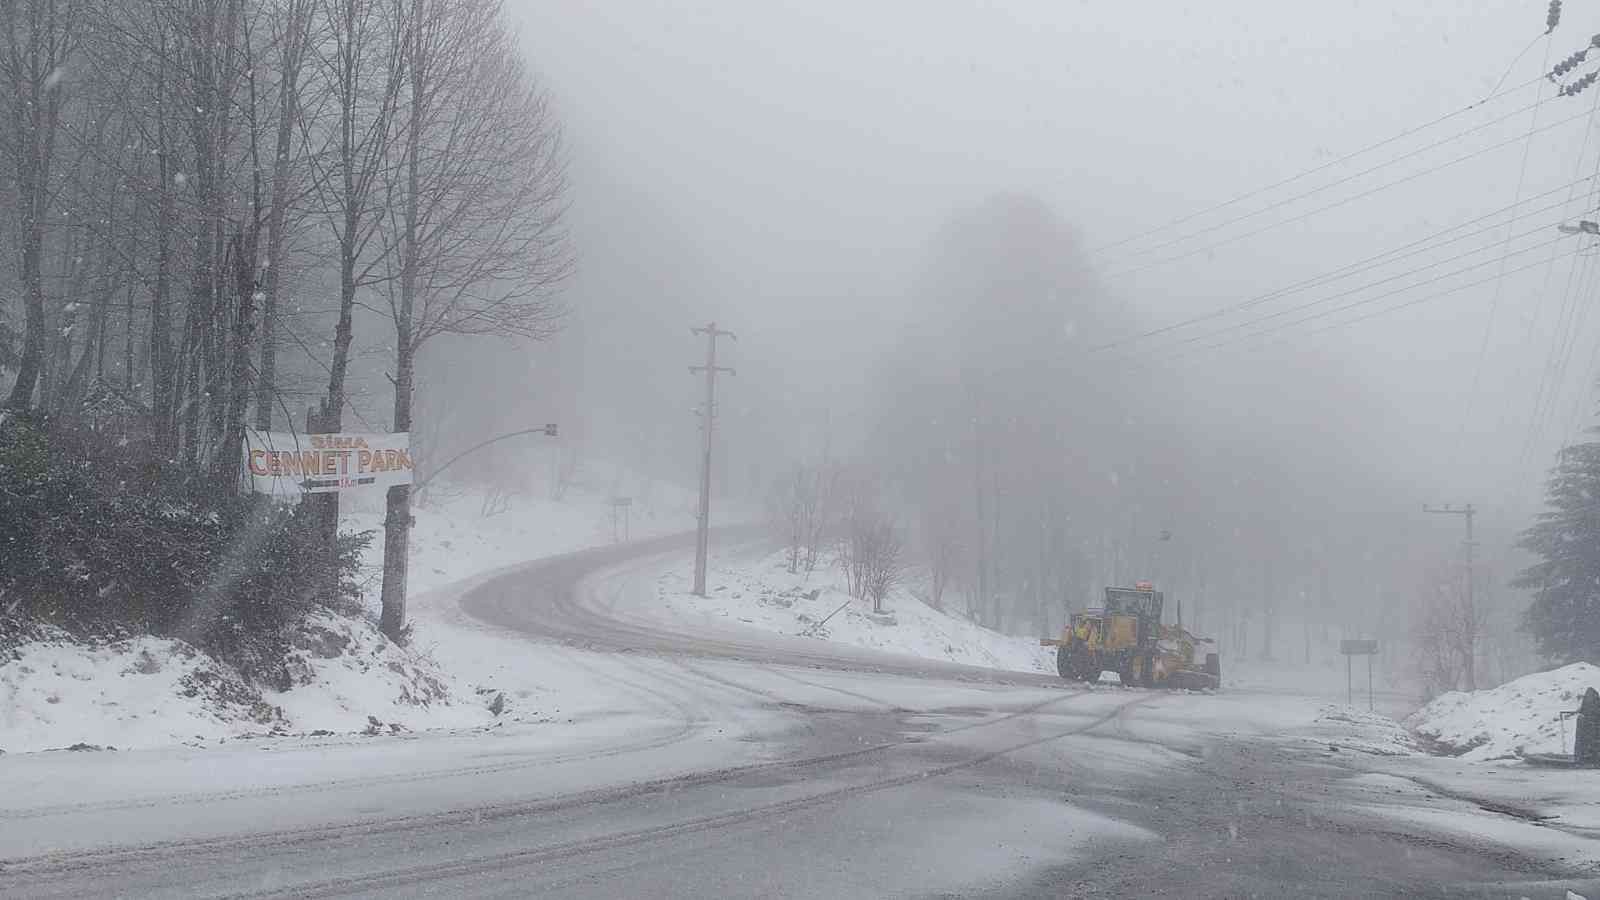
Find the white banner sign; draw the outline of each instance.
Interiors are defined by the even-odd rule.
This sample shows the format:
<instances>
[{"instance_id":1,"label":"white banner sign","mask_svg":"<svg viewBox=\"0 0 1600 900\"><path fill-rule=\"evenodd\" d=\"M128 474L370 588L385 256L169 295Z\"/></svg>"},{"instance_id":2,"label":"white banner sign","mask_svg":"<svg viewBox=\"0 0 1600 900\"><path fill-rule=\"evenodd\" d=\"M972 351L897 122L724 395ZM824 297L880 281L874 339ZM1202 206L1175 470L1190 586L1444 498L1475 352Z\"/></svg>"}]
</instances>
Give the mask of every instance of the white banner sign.
<instances>
[{"instance_id":1,"label":"white banner sign","mask_svg":"<svg viewBox=\"0 0 1600 900\"><path fill-rule=\"evenodd\" d=\"M309 435L248 430L245 435L244 462L252 491L279 496L343 491L370 487L378 488L411 483L413 479L413 464L409 454L409 433L346 433Z\"/></svg>"}]
</instances>

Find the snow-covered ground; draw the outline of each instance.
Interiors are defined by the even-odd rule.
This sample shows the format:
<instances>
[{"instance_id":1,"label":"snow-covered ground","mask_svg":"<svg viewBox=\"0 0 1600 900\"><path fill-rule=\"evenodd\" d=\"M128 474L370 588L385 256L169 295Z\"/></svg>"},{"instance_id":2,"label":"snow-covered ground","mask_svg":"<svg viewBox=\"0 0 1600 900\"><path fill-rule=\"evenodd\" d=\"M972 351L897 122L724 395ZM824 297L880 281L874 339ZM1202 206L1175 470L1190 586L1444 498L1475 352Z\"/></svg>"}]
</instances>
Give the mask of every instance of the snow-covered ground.
<instances>
[{"instance_id":1,"label":"snow-covered ground","mask_svg":"<svg viewBox=\"0 0 1600 900\"><path fill-rule=\"evenodd\" d=\"M547 484L530 485L527 491L489 496L482 490L436 491L414 510L416 521L410 536L409 586L414 595L516 563L610 543L622 536L623 519L613 517L612 497L632 497L625 525L632 540L694 529L696 496L689 489L657 480L648 480L598 462L586 468L558 500L550 498ZM374 616L382 567L382 497L370 497L360 504L350 504L341 522L345 530L373 530L378 538L369 546L363 569ZM718 517L731 522L739 511L732 508ZM499 509L496 499L508 505Z\"/></svg>"},{"instance_id":2,"label":"snow-covered ground","mask_svg":"<svg viewBox=\"0 0 1600 900\"><path fill-rule=\"evenodd\" d=\"M77 643L60 631L46 628L38 639L20 646L0 668L0 748L12 752L74 745L144 746L215 739L243 731L266 731L283 723L277 711L217 695L216 686L236 684L229 671L182 642L145 636L98 646Z\"/></svg>"},{"instance_id":3,"label":"snow-covered ground","mask_svg":"<svg viewBox=\"0 0 1600 900\"><path fill-rule=\"evenodd\" d=\"M674 571L661 575L657 591L665 608L689 617L704 617L785 634L970 665L1025 672L1055 672L1054 649L1040 646L1038 639L1005 635L929 607L904 590L894 590L884 603L884 614L873 614L871 602L855 600L844 590L842 573L826 560L810 572L790 573L785 551L768 555L716 560L708 573L707 597L693 595L690 573Z\"/></svg>"},{"instance_id":4,"label":"snow-covered ground","mask_svg":"<svg viewBox=\"0 0 1600 900\"><path fill-rule=\"evenodd\" d=\"M320 615L295 643L297 685L289 691L258 690L244 683L231 669L181 641L147 637L91 645L49 628L0 659L0 751L15 753L75 746L130 748L219 742L250 735L296 733L387 733L539 721L618 701L567 663L546 659L530 665L525 643L499 636L460 615L451 592L432 598L431 593L515 563L613 542L612 497L619 493L637 496L628 525L632 539L692 529L692 492L661 482L650 483L604 466L592 466L556 501L545 487L490 499L480 490L440 492L415 511L410 576L413 642L404 648L387 641L374 629L382 557L380 500L360 497L348 504L343 529L379 531L363 564L369 620Z\"/></svg>"},{"instance_id":5,"label":"snow-covered ground","mask_svg":"<svg viewBox=\"0 0 1600 900\"><path fill-rule=\"evenodd\" d=\"M1528 675L1491 689L1469 692L1452 692L1441 696L1405 720L1410 728L1445 751L1469 761L1512 759L1528 753L1571 753L1572 721L1562 722L1559 713L1576 709L1586 688L1600 688L1600 667L1586 663L1576 663L1555 669Z\"/></svg>"},{"instance_id":6,"label":"snow-covered ground","mask_svg":"<svg viewBox=\"0 0 1600 900\"><path fill-rule=\"evenodd\" d=\"M1349 751L1378 756L1416 756L1421 752L1411 734L1398 722L1390 717L1345 705L1328 705L1320 709L1314 722L1300 733L1336 752Z\"/></svg>"}]
</instances>

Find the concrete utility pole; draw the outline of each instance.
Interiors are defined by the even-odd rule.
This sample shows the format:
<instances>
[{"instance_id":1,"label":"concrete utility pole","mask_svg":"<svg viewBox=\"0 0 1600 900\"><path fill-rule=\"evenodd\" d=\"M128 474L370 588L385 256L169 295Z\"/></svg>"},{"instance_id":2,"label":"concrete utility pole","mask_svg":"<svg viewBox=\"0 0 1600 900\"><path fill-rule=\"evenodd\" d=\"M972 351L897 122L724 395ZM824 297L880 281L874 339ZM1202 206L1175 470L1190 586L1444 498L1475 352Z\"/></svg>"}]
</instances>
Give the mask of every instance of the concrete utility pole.
<instances>
[{"instance_id":1,"label":"concrete utility pole","mask_svg":"<svg viewBox=\"0 0 1600 900\"><path fill-rule=\"evenodd\" d=\"M689 367L691 374L705 374L705 401L701 411L703 440L703 451L700 476L700 499L693 592L702 597L706 595L706 578L709 530L713 433L716 415L715 398L716 375L720 372L736 374L734 368L717 366L716 361L716 338L725 336L737 340L732 332L719 329L714 321L704 326L690 329L693 334L707 336L707 352L705 365Z\"/></svg>"}]
</instances>

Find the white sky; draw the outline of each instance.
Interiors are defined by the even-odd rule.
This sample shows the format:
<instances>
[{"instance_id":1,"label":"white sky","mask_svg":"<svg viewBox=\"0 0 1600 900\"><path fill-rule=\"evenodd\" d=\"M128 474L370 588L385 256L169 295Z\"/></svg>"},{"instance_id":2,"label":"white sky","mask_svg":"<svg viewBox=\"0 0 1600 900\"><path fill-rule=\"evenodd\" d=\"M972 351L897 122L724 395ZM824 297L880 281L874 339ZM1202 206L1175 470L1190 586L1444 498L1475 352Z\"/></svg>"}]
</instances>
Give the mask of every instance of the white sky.
<instances>
[{"instance_id":1,"label":"white sky","mask_svg":"<svg viewBox=\"0 0 1600 900\"><path fill-rule=\"evenodd\" d=\"M1093 258L1102 283L1152 327L1208 311L1339 267L1513 202L1554 190L1539 206L1567 198L1560 186L1594 171L1600 135L1578 157L1592 95L1548 101L1536 112L1540 128L1575 117L1528 140L1534 86L1335 170L1177 229L1153 233L1186 213L1269 184L1484 98L1525 48L1506 85L1522 84L1600 31L1600 15L1572 3L1552 40L1542 39L1545 2L1447 2L1031 2L509 0L533 60L556 96L573 145L574 214L588 292L634 295L670 328L710 315L783 352L770 365L848 381L874 352L935 227L995 191L1026 191L1047 200L1094 247L1137 233L1151 236ZM1545 251L1513 256L1506 268L1538 264L1504 279L1482 369L1476 367L1495 288L1489 284L1321 335L1293 327L1271 352L1206 352L1182 359L1183 383L1201 409L1245 385L1282 386L1295 367L1310 364L1349 376L1350 386L1307 401L1306 415L1346 423L1418 489L1405 505L1457 498L1503 509L1512 528L1526 520L1506 504L1534 500L1538 473L1583 402L1600 315L1574 341L1557 409L1531 456L1522 451L1569 271ZM1211 234L1211 239L1273 223L1501 142L1508 146L1236 244L1129 275L1121 272L1196 246L1149 247L1504 115L1504 123L1303 202ZM1505 228L1371 277L1378 278L1479 246L1483 253L1420 277L1534 246L1585 205L1582 192L1571 206L1527 218L1513 230L1539 230L1524 241L1504 245ZM1493 263L1454 280L1392 297L1382 307L1498 273ZM591 341L610 326L591 313L581 326ZM1141 356L1165 356L1167 341L1141 345Z\"/></svg>"}]
</instances>

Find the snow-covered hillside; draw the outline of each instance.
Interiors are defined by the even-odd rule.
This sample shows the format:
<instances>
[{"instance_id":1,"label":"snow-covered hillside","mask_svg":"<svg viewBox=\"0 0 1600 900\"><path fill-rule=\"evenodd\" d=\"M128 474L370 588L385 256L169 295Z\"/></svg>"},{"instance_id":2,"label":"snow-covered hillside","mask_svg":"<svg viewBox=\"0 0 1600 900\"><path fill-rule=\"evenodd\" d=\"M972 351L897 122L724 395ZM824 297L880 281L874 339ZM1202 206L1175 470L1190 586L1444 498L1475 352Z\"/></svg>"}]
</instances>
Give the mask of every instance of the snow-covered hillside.
<instances>
[{"instance_id":1,"label":"snow-covered hillside","mask_svg":"<svg viewBox=\"0 0 1600 900\"><path fill-rule=\"evenodd\" d=\"M1017 671L1054 672L1054 649L1040 646L1037 638L1009 636L979 626L967 620L932 609L902 589L894 591L884 604L885 615L873 615L870 601L856 601L842 589L842 578L836 566L822 563L811 574L788 572L786 553L777 553L763 557L721 560L709 571L707 597L693 595L689 573L677 571L663 575L657 589L666 607L687 616L703 616L785 634L811 637L892 652L965 664Z\"/></svg>"},{"instance_id":2,"label":"snow-covered hillside","mask_svg":"<svg viewBox=\"0 0 1600 900\"><path fill-rule=\"evenodd\" d=\"M1469 692L1453 692L1440 696L1406 720L1407 727L1444 750L1468 760L1510 759L1528 753L1571 753L1572 721L1565 723L1565 738L1559 712L1576 709L1586 688L1600 688L1600 667L1586 663L1576 663L1552 670L1531 674L1491 689Z\"/></svg>"},{"instance_id":3,"label":"snow-covered hillside","mask_svg":"<svg viewBox=\"0 0 1600 900\"><path fill-rule=\"evenodd\" d=\"M0 751L24 752L78 745L126 748L216 741L247 734L384 731L473 727L498 721L490 707L500 698L501 721L548 714L555 702L548 697L526 704L551 677L527 684L510 677L494 659L507 657L508 648L484 651L495 638L447 613L448 603L429 604L428 592L507 565L612 542L612 490L618 488L647 494L632 508L629 529L634 539L693 528L693 493L662 482L648 485L603 468L589 482L579 479L558 502L546 490L489 498L481 490L441 492L415 512L410 571L414 637L411 647L396 647L375 630L382 555L380 506L371 499L350 503L342 529L379 531L362 565L371 621L321 614L295 642L295 687L285 692L262 690L245 684L233 670L181 641L145 636L110 642L81 642L56 629L44 628L0 657Z\"/></svg>"},{"instance_id":4,"label":"snow-covered hillside","mask_svg":"<svg viewBox=\"0 0 1600 900\"><path fill-rule=\"evenodd\" d=\"M646 479L596 463L584 470L558 501L550 497L548 485L539 482L521 493L487 495L483 490L437 491L414 509L416 523L411 533L409 587L414 594L514 563L611 543L620 535L624 522L614 515L610 500L617 494L633 498L626 523L628 536L635 539L694 529L696 496L691 490L666 482ZM371 498L350 510L341 519L345 530L373 530L377 538L369 547L363 566L369 586L367 593L375 616L382 562L382 498ZM737 511L731 510L718 517L731 521Z\"/></svg>"},{"instance_id":5,"label":"snow-covered hillside","mask_svg":"<svg viewBox=\"0 0 1600 900\"><path fill-rule=\"evenodd\" d=\"M245 682L230 668L182 641L145 635L101 644L78 641L59 629L41 628L36 639L18 646L0 667L0 750L22 752L74 746L124 748L216 741L239 735L323 731L342 732L476 726L492 720L485 703L425 653L388 642L367 623L320 613L296 636L289 667L297 682L289 691L265 691Z\"/></svg>"}]
</instances>

